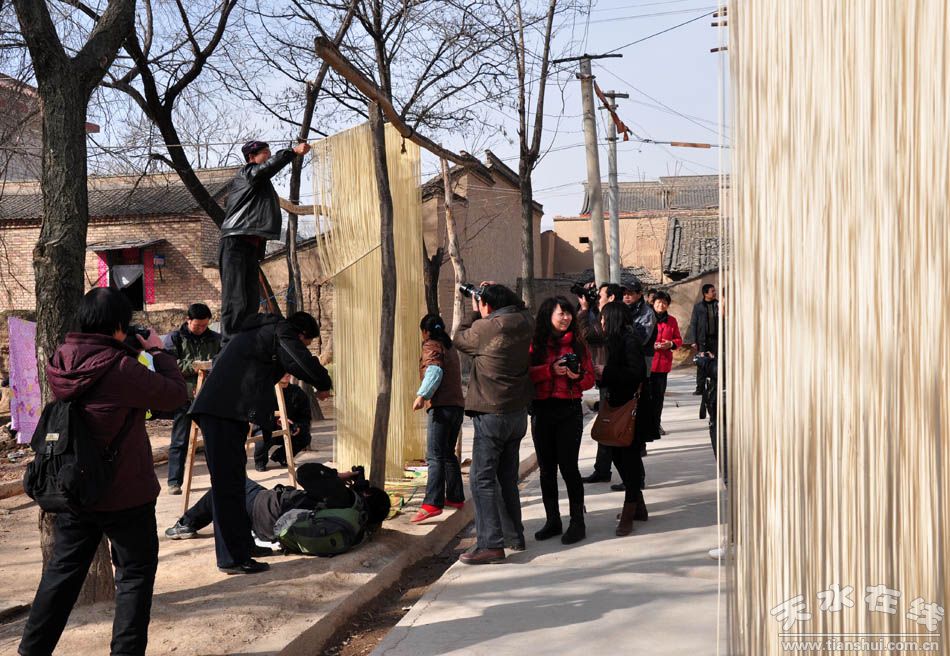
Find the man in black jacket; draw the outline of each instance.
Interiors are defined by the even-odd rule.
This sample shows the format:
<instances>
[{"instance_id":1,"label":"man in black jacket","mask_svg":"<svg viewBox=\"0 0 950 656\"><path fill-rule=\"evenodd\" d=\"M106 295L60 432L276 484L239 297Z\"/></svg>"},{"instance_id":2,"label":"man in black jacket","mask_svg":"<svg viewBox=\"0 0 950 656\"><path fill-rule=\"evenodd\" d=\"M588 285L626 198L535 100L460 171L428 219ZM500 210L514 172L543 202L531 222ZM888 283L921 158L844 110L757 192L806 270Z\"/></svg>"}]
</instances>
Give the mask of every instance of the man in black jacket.
<instances>
[{"instance_id":1,"label":"man in black jacket","mask_svg":"<svg viewBox=\"0 0 950 656\"><path fill-rule=\"evenodd\" d=\"M299 143L291 149L282 149L272 156L268 143L260 141L250 141L241 148L247 163L236 175L230 185L225 219L222 225L219 252L219 266L222 288L221 328L224 344L238 330L245 319L258 313L259 304L258 262L263 258L267 241L280 239L282 220L278 196L271 182L272 178L298 155L303 156L311 149L307 143Z\"/></svg>"},{"instance_id":2,"label":"man in black jacket","mask_svg":"<svg viewBox=\"0 0 950 656\"><path fill-rule=\"evenodd\" d=\"M717 298L717 291L715 285L708 283L702 286L702 300L694 305L690 323L690 327L693 337L693 350L699 353L711 353L716 354L718 350L718 328L719 302ZM703 392L703 379L701 367L697 367L696 387L694 394L700 396Z\"/></svg>"},{"instance_id":3,"label":"man in black jacket","mask_svg":"<svg viewBox=\"0 0 950 656\"><path fill-rule=\"evenodd\" d=\"M211 478L216 554L219 569L228 574L251 573L266 570L268 565L251 560L248 518L245 508L246 451L245 446L249 423L259 424L272 418L276 407L275 385L287 371L317 388L319 399L327 398L332 385L328 372L306 348L319 334L319 325L311 315L300 311L286 320L270 315L259 315L247 320L220 353L209 376L189 412L198 423L204 438L207 463Z\"/></svg>"}]
</instances>

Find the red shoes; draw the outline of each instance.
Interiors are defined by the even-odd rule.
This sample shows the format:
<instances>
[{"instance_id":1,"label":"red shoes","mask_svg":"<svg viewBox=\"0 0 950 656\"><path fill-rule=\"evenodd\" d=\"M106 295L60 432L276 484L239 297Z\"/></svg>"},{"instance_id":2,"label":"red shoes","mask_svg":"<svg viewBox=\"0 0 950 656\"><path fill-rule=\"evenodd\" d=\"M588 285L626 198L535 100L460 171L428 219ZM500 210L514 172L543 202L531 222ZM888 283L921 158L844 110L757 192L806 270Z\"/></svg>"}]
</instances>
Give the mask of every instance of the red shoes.
<instances>
[{"instance_id":1,"label":"red shoes","mask_svg":"<svg viewBox=\"0 0 950 656\"><path fill-rule=\"evenodd\" d=\"M442 514L443 510L441 508L427 504L422 504L421 509L410 520L411 523L419 523ZM445 505L456 510L458 510L464 507L464 502L445 501Z\"/></svg>"},{"instance_id":2,"label":"red shoes","mask_svg":"<svg viewBox=\"0 0 950 656\"><path fill-rule=\"evenodd\" d=\"M439 515L444 511L440 508L426 504L423 504L421 508L413 518L410 519L411 523L420 523L426 520Z\"/></svg>"}]
</instances>

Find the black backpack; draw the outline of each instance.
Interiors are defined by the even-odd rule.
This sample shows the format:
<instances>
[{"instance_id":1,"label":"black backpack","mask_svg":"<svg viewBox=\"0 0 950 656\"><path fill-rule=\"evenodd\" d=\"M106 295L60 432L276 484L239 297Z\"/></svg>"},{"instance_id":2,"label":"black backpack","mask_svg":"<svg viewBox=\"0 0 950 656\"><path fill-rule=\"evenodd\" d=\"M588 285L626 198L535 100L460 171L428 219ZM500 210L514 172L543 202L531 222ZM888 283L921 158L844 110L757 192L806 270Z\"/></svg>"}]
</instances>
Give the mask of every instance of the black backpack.
<instances>
[{"instance_id":1,"label":"black backpack","mask_svg":"<svg viewBox=\"0 0 950 656\"><path fill-rule=\"evenodd\" d=\"M103 449L79 414L80 405L78 401L53 401L45 405L31 441L31 447L35 454L34 460L27 467L23 482L24 491L46 512L78 511L92 506L100 500L113 481L115 460L122 437L126 434L134 414L132 409L117 437L109 447Z\"/></svg>"}]
</instances>

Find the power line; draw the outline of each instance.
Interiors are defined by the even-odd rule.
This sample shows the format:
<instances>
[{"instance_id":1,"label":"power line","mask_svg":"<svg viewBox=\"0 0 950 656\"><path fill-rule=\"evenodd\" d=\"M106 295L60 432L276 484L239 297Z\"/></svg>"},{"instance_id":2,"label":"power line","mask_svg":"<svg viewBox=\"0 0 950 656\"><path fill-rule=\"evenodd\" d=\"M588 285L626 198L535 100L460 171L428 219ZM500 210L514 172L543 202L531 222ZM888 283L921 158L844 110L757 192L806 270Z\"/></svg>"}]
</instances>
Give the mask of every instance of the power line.
<instances>
[{"instance_id":1,"label":"power line","mask_svg":"<svg viewBox=\"0 0 950 656\"><path fill-rule=\"evenodd\" d=\"M714 10L678 24L623 45L608 51L604 54L612 53L643 42L647 40L674 30L702 19L710 16L717 10Z\"/></svg>"}]
</instances>

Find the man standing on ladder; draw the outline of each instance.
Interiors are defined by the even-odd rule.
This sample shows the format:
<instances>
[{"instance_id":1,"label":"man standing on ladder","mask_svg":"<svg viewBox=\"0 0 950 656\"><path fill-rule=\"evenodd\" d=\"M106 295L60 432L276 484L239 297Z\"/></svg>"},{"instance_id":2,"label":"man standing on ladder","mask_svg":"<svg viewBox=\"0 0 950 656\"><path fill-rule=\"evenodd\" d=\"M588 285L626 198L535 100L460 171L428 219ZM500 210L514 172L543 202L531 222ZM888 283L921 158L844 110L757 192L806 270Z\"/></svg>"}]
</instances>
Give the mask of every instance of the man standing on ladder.
<instances>
[{"instance_id":1,"label":"man standing on ladder","mask_svg":"<svg viewBox=\"0 0 950 656\"><path fill-rule=\"evenodd\" d=\"M266 241L280 239L282 222L278 196L270 180L296 156L302 156L310 151L309 143L299 143L291 149L282 149L272 156L268 143L260 141L249 141L242 148L246 163L230 183L225 219L222 225L219 253L219 267L222 289L221 323L222 345L238 330L245 319L258 313L260 296L259 291L258 264L264 256Z\"/></svg>"},{"instance_id":2,"label":"man standing on ladder","mask_svg":"<svg viewBox=\"0 0 950 656\"><path fill-rule=\"evenodd\" d=\"M255 573L267 570L270 566L251 559L250 527L246 507L246 440L250 423L272 422L277 403L274 387L286 371L316 387L320 400L328 398L332 383L327 371L307 348L319 334L319 325L312 316L304 312L297 312L286 320L272 315L258 315L246 321L218 356L211 372L191 407L190 416L198 423L204 439L206 460L210 476L217 564L220 571L229 574Z\"/></svg>"}]
</instances>

